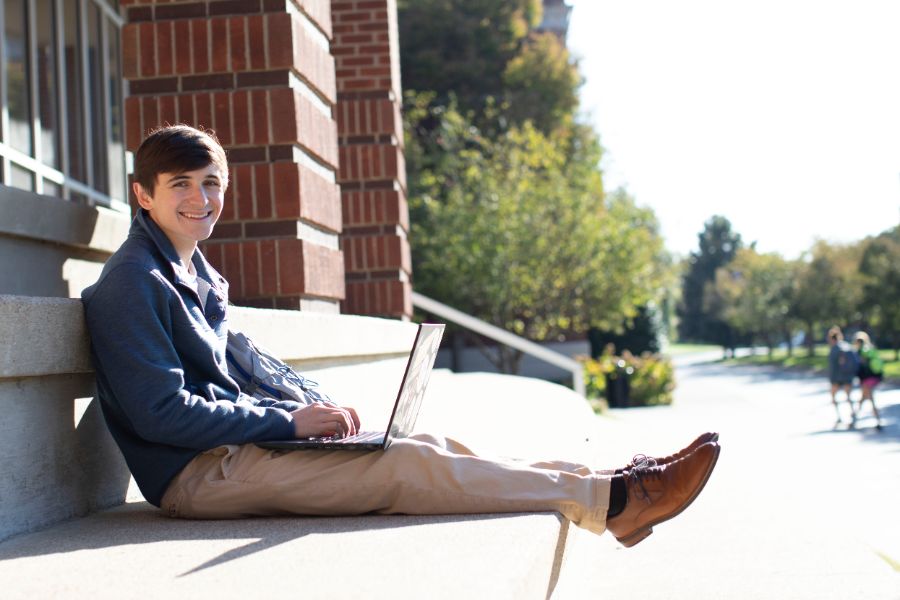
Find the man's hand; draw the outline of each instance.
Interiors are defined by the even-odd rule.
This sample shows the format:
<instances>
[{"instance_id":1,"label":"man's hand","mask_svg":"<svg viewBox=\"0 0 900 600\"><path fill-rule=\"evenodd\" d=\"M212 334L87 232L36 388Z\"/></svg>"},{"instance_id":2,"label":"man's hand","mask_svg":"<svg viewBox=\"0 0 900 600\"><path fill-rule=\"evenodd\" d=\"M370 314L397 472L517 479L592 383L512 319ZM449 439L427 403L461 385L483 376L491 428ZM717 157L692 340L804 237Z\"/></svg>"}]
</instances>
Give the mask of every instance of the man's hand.
<instances>
[{"instance_id":1,"label":"man's hand","mask_svg":"<svg viewBox=\"0 0 900 600\"><path fill-rule=\"evenodd\" d=\"M358 432L360 424L356 411L352 408L320 403L314 403L291 412L294 422L295 437L302 438L336 435L343 437L354 435Z\"/></svg>"}]
</instances>

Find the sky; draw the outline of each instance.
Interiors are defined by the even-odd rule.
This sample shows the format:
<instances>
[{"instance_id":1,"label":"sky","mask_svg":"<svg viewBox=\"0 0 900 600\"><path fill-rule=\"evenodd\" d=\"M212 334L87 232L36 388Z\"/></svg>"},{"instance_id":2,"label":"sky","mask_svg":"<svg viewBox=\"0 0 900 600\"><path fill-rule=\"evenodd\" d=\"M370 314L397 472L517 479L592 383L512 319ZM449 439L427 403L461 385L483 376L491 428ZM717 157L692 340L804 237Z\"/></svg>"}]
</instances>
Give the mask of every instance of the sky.
<instances>
[{"instance_id":1,"label":"sky","mask_svg":"<svg viewBox=\"0 0 900 600\"><path fill-rule=\"evenodd\" d=\"M639 203L656 211L668 249L682 256L697 248L697 236L711 215L725 215L746 242L757 241L757 250L796 258L820 238L837 243L853 242L900 224L900 1L889 0L567 0L573 6L567 44L580 63L585 82L581 91L582 108L599 133L606 153L602 162L607 190L623 186Z\"/></svg>"}]
</instances>

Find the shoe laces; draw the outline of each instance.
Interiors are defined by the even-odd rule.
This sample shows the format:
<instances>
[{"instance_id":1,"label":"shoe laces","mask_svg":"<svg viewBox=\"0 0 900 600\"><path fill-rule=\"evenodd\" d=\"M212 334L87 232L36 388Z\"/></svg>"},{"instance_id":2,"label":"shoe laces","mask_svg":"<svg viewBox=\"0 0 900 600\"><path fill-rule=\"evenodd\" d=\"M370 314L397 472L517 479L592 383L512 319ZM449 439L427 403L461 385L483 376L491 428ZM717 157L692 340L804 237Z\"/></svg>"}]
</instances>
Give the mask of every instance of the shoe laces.
<instances>
[{"instance_id":1,"label":"shoe laces","mask_svg":"<svg viewBox=\"0 0 900 600\"><path fill-rule=\"evenodd\" d=\"M663 470L657 463L657 459L641 454L633 456L630 472L631 478L637 482L641 494L640 499L652 502L649 494L644 484L645 478L654 478L658 479L661 475Z\"/></svg>"},{"instance_id":2,"label":"shoe laces","mask_svg":"<svg viewBox=\"0 0 900 600\"><path fill-rule=\"evenodd\" d=\"M637 454L632 458L632 462L633 468L649 468L657 466L657 461L654 457L649 457L643 454Z\"/></svg>"}]
</instances>

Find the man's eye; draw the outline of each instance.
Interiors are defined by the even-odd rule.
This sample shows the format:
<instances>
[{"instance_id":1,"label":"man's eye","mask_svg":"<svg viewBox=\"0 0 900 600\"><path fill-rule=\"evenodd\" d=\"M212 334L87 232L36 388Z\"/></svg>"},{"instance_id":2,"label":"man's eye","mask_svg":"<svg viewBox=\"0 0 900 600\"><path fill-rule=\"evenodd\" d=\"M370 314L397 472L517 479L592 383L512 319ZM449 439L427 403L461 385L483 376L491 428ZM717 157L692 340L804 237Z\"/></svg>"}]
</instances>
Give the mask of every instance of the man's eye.
<instances>
[{"instance_id":1,"label":"man's eye","mask_svg":"<svg viewBox=\"0 0 900 600\"><path fill-rule=\"evenodd\" d=\"M205 181L205 185L211 187L219 187L220 183L218 181L214 180L210 180L206 182Z\"/></svg>"}]
</instances>

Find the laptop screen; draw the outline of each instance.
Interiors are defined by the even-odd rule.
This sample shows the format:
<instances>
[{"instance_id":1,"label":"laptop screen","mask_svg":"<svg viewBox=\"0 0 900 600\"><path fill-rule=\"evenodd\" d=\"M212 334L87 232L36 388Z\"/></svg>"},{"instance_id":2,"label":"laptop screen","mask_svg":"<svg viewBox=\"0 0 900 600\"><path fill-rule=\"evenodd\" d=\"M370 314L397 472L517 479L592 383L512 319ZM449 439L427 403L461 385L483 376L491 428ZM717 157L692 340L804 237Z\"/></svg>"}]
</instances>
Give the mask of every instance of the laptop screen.
<instances>
[{"instance_id":1,"label":"laptop screen","mask_svg":"<svg viewBox=\"0 0 900 600\"><path fill-rule=\"evenodd\" d=\"M408 364L401 387L398 400L395 405L388 429L391 437L406 437L412 433L426 389L432 368L436 358L445 326L441 324L420 324L416 339Z\"/></svg>"}]
</instances>

